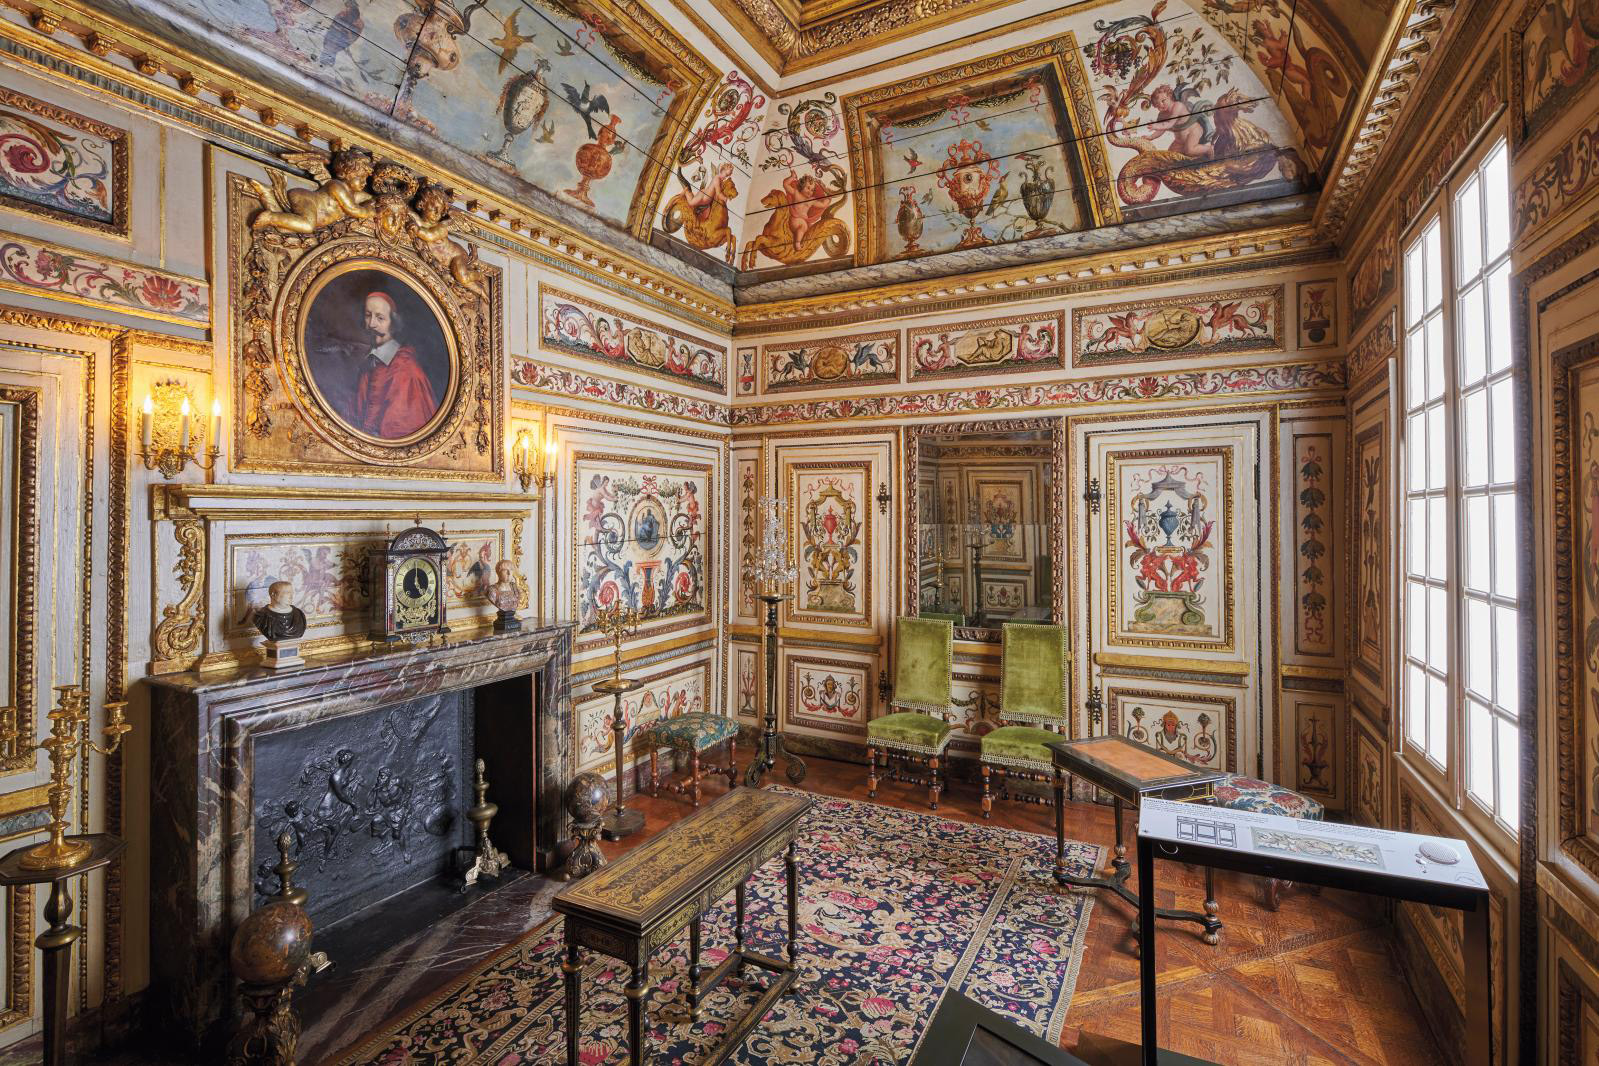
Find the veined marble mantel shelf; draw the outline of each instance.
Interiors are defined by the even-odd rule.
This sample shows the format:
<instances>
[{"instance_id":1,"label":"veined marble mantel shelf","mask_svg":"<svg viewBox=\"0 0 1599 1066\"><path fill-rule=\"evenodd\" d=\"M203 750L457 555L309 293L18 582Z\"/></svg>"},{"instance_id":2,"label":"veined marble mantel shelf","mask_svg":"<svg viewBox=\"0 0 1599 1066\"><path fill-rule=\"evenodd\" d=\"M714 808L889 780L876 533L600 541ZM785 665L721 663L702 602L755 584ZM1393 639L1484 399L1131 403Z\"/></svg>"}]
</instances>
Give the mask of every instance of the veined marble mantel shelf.
<instances>
[{"instance_id":1,"label":"veined marble mantel shelf","mask_svg":"<svg viewBox=\"0 0 1599 1066\"><path fill-rule=\"evenodd\" d=\"M502 806L495 840L518 863L543 871L554 867L565 818L560 795L577 766L570 703L571 623L559 623L512 634L471 633L423 645L369 648L310 661L302 668L276 671L253 666L150 677L152 718L152 938L167 947L156 955L153 979L176 1016L170 1020L196 1049L215 1036L215 1023L232 1011L227 953L233 930L252 908L255 802L255 742L344 716L360 715L438 693L472 689L480 757L487 761L493 799Z\"/></svg>"}]
</instances>

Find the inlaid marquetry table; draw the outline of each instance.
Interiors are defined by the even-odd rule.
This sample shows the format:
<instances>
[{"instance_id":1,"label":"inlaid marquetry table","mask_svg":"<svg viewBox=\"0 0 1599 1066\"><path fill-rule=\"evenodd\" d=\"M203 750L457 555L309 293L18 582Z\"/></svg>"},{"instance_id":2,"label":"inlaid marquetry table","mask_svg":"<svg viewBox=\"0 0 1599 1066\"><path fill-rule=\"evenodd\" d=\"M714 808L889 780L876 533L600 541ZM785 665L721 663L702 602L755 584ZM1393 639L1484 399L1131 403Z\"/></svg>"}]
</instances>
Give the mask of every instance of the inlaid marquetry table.
<instances>
[{"instance_id":1,"label":"inlaid marquetry table","mask_svg":"<svg viewBox=\"0 0 1599 1066\"><path fill-rule=\"evenodd\" d=\"M1123 736L1109 735L1049 743L1056 770L1080 777L1109 794L1113 798L1116 843L1108 874L1083 876L1067 874L1065 856L1065 783L1060 772L1054 776L1057 853L1054 877L1062 885L1110 890L1137 908L1140 899L1126 884L1133 869L1127 859L1124 837L1124 807L1139 809L1144 800L1207 801L1213 796L1215 784L1226 775L1221 771L1204 769ZM1203 938L1207 944L1217 945L1222 927L1215 898L1213 869L1205 868L1206 894L1203 913L1161 907L1154 912L1157 918L1197 923L1204 928ZM1130 933L1141 944L1141 930L1136 918Z\"/></svg>"},{"instance_id":2,"label":"inlaid marquetry table","mask_svg":"<svg viewBox=\"0 0 1599 1066\"><path fill-rule=\"evenodd\" d=\"M691 1018L699 1017L701 1000L729 974L749 964L772 972L775 978L749 1010L726 1028L723 1040L704 1062L708 1066L724 1062L790 985L796 976L798 875L795 843L801 821L814 802L806 796L739 787L671 826L614 862L558 893L551 906L565 918L565 993L568 1066L578 1066L582 1007L583 949L588 948L623 961L632 971L626 990L631 1064L641 1066L647 1060L645 1014L651 953L674 939L686 927L689 931L689 1007ZM784 853L787 879L787 959L778 959L744 947L746 883L757 868ZM735 949L707 976L700 965L702 916L731 890L735 895Z\"/></svg>"}]
</instances>

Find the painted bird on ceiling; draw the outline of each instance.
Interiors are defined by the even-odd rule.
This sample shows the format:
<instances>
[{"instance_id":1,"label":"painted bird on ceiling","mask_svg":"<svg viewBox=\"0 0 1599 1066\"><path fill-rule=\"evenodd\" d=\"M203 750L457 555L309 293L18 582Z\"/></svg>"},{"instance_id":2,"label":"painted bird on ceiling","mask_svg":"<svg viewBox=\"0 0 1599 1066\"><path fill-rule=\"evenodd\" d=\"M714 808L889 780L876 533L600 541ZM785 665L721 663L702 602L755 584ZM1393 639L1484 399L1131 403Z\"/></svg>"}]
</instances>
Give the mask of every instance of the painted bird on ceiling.
<instances>
[{"instance_id":1,"label":"painted bird on ceiling","mask_svg":"<svg viewBox=\"0 0 1599 1066\"><path fill-rule=\"evenodd\" d=\"M490 43L499 49L499 61L497 73L502 75L513 60L521 46L534 40L534 35L520 35L517 26L518 11L514 10L503 21L502 36L490 39Z\"/></svg>"},{"instance_id":2,"label":"painted bird on ceiling","mask_svg":"<svg viewBox=\"0 0 1599 1066\"><path fill-rule=\"evenodd\" d=\"M570 42L567 38L563 37L557 42L556 51L557 55L563 57L572 57L575 53Z\"/></svg>"},{"instance_id":3,"label":"painted bird on ceiling","mask_svg":"<svg viewBox=\"0 0 1599 1066\"><path fill-rule=\"evenodd\" d=\"M911 149L903 158L909 169L914 172L922 163L915 149Z\"/></svg>"},{"instance_id":4,"label":"painted bird on ceiling","mask_svg":"<svg viewBox=\"0 0 1599 1066\"><path fill-rule=\"evenodd\" d=\"M603 112L612 115L605 95L591 95L591 85L586 81L580 94L571 84L562 83L562 88L568 103L584 120L589 140L596 139L596 128L593 117L596 113Z\"/></svg>"},{"instance_id":5,"label":"painted bird on ceiling","mask_svg":"<svg viewBox=\"0 0 1599 1066\"><path fill-rule=\"evenodd\" d=\"M993 215L1001 206L1007 202L1007 184L1008 172L1001 175L999 182L985 212L985 217Z\"/></svg>"},{"instance_id":6,"label":"painted bird on ceiling","mask_svg":"<svg viewBox=\"0 0 1599 1066\"><path fill-rule=\"evenodd\" d=\"M333 20L323 37L319 61L322 65L331 65L337 56L348 48L361 34L364 24L357 0L345 0L340 12L332 16Z\"/></svg>"}]
</instances>

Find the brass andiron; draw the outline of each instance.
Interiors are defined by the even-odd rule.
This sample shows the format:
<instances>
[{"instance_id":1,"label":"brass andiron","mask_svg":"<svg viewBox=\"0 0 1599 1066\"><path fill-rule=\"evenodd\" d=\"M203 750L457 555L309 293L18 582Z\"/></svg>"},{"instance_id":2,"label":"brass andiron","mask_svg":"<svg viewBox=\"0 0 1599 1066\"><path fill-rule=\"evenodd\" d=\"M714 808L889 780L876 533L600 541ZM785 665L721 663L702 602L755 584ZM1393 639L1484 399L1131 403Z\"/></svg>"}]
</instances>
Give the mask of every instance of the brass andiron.
<instances>
[{"instance_id":1,"label":"brass andiron","mask_svg":"<svg viewBox=\"0 0 1599 1066\"><path fill-rule=\"evenodd\" d=\"M607 840L619 840L640 830L644 822L642 811L626 808L623 797L623 781L625 770L626 722L622 702L623 695L642 687L642 681L621 677L621 654L624 641L638 632L639 614L636 608L625 607L618 601L598 613L597 625L613 641L613 672L611 678L595 683L594 692L613 695L613 746L615 754L615 802L611 811L602 820L602 833Z\"/></svg>"},{"instance_id":2,"label":"brass andiron","mask_svg":"<svg viewBox=\"0 0 1599 1066\"><path fill-rule=\"evenodd\" d=\"M475 761L475 775L474 782L475 804L467 810L466 817L475 826L475 858L462 872L460 890L463 892L482 878L498 879L502 871L511 865L508 857L493 845L489 837L489 825L498 812L498 805L486 799L488 784L485 777L485 762L480 758Z\"/></svg>"},{"instance_id":3,"label":"brass andiron","mask_svg":"<svg viewBox=\"0 0 1599 1066\"><path fill-rule=\"evenodd\" d=\"M46 715L52 726L50 735L37 745L24 745L19 730L16 706L0 707L0 755L13 760L38 749L46 752L52 764L51 781L46 794L52 817L49 827L50 839L28 849L19 861L22 870L39 871L70 869L85 861L93 848L82 838L67 839L66 833L72 824L68 816L73 795L73 764L80 755L87 760L89 749L108 757L118 751L123 736L133 729L125 719L126 701L108 701L105 705L107 720L102 731L108 742L105 748L89 740L82 730L89 720L88 693L80 685L56 685L57 706Z\"/></svg>"}]
</instances>

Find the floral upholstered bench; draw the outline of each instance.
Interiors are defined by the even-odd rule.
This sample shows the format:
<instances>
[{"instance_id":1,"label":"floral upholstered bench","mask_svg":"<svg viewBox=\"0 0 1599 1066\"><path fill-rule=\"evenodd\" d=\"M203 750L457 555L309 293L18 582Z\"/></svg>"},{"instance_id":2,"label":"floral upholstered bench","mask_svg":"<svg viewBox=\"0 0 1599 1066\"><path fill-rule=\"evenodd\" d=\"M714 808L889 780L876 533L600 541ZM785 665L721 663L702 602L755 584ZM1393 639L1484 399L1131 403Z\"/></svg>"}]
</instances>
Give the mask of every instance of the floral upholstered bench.
<instances>
[{"instance_id":1,"label":"floral upholstered bench","mask_svg":"<svg viewBox=\"0 0 1599 1066\"><path fill-rule=\"evenodd\" d=\"M1324 807L1322 803L1299 792L1259 779L1236 774L1229 774L1214 785L1214 802L1216 806L1228 809L1318 821L1324 818ZM1281 890L1292 884L1271 877L1266 884L1265 903L1268 909L1275 911L1279 908Z\"/></svg>"},{"instance_id":2,"label":"floral upholstered bench","mask_svg":"<svg viewBox=\"0 0 1599 1066\"><path fill-rule=\"evenodd\" d=\"M658 749L664 746L688 753L689 773L683 784L671 783L666 786L667 791L687 796L695 808L700 807L702 779L708 774L723 774L727 777L730 790L737 787L737 738L740 727L731 719L718 714L692 713L659 720L647 730L642 739L649 752L651 796L657 796L661 789L658 764ZM726 766L701 766L701 754L725 742L727 746Z\"/></svg>"}]
</instances>

